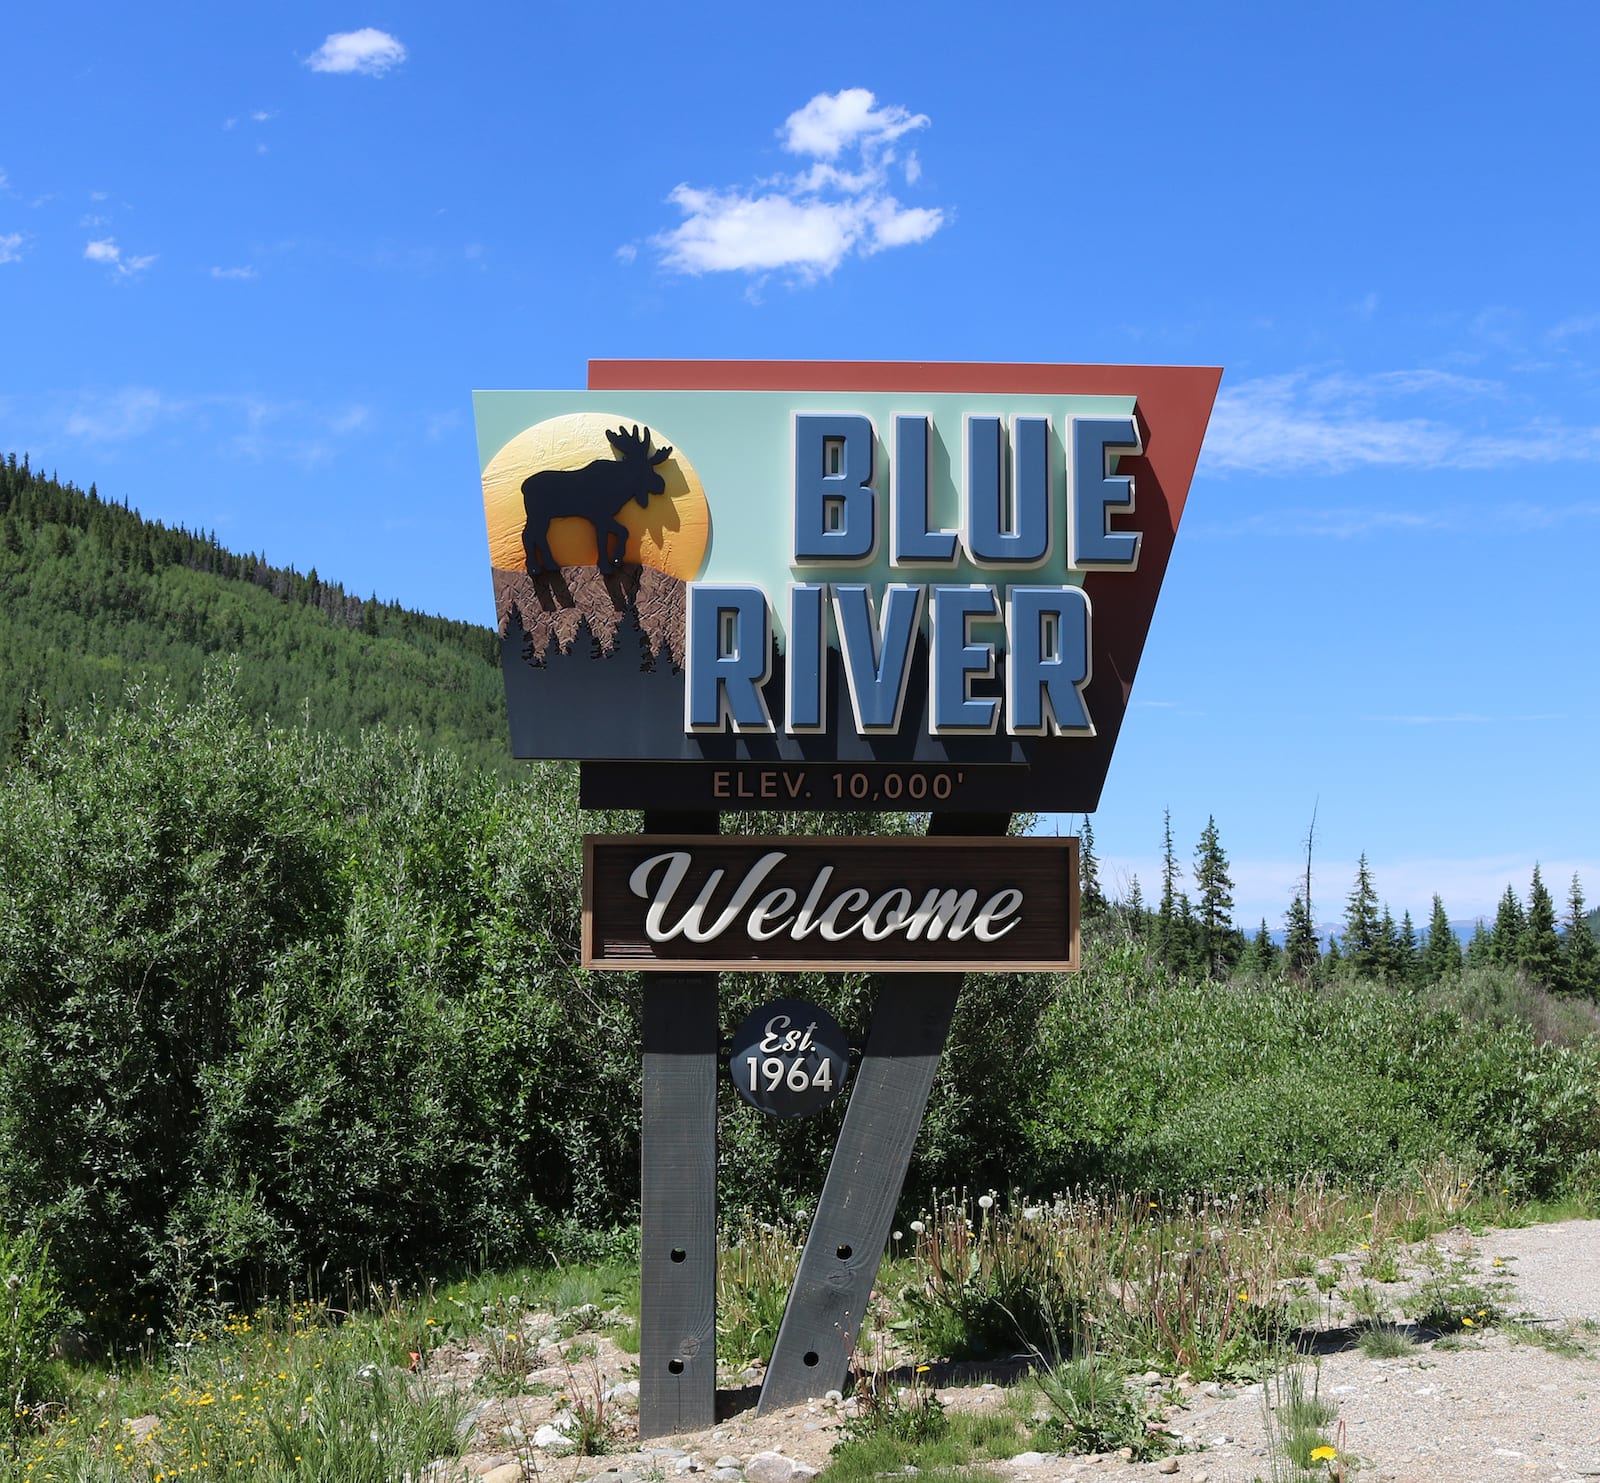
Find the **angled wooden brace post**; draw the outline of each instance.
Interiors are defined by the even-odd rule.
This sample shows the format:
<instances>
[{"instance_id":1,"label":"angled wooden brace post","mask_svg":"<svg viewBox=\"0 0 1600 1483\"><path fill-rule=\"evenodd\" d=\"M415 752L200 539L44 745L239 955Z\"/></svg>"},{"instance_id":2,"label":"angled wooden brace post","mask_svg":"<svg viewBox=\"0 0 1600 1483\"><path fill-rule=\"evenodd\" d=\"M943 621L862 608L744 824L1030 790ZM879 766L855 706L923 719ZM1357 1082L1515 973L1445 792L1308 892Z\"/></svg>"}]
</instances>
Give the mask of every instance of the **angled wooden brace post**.
<instances>
[{"instance_id":1,"label":"angled wooden brace post","mask_svg":"<svg viewBox=\"0 0 1600 1483\"><path fill-rule=\"evenodd\" d=\"M790 1294L758 1406L760 1415L842 1388L888 1238L926 1104L951 1025L962 977L959 973L884 975L876 1002L872 1024L841 1131ZM930 835L1006 835L1011 815L934 815L930 821Z\"/></svg>"}]
</instances>

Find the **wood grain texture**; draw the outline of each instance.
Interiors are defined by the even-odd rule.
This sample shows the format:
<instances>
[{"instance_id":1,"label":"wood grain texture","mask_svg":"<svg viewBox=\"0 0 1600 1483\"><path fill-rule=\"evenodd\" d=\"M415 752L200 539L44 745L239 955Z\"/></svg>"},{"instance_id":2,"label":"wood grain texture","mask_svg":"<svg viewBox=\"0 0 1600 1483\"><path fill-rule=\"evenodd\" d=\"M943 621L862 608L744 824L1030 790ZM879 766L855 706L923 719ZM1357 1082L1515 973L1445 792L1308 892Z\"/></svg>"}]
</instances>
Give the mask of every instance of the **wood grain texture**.
<instances>
[{"instance_id":1,"label":"wood grain texture","mask_svg":"<svg viewBox=\"0 0 1600 1483\"><path fill-rule=\"evenodd\" d=\"M652 976L644 985L641 1174L640 1436L646 1438L711 1427L715 1421L716 1115L719 1039L718 985L715 973ZM716 833L717 816L645 815L645 831Z\"/></svg>"},{"instance_id":2,"label":"wood grain texture","mask_svg":"<svg viewBox=\"0 0 1600 1483\"><path fill-rule=\"evenodd\" d=\"M758 1405L760 1414L843 1389L859 1330L888 1238L918 1131L956 1006L961 979L957 974L926 974L886 979L881 986L868 1039L840 1135L804 1249ZM1010 816L935 816L930 822L930 834L1005 834Z\"/></svg>"},{"instance_id":3,"label":"wood grain texture","mask_svg":"<svg viewBox=\"0 0 1600 1483\"><path fill-rule=\"evenodd\" d=\"M652 834L584 836L582 966L591 969L669 971L686 969L909 972L948 971L993 972L1078 970L1077 840L1040 837L1014 839L748 836L726 837ZM669 927L683 916L705 888L711 889L703 921L714 923L746 879L758 880L745 905L714 939L696 943L686 934L652 942L646 927L649 904L629 887L636 869L668 850L680 852L690 861L665 917ZM923 926L916 934L890 926L869 937L868 928L909 919L938 898L950 918L947 927ZM998 909L1003 930L986 938L972 924L985 905L1015 891L1014 903ZM773 891L787 892L790 905L752 936L754 908ZM830 939L826 913L830 902L845 902L838 925L846 935ZM648 880L658 890L666 869L657 863ZM868 902L879 902L881 921L870 919Z\"/></svg>"}]
</instances>

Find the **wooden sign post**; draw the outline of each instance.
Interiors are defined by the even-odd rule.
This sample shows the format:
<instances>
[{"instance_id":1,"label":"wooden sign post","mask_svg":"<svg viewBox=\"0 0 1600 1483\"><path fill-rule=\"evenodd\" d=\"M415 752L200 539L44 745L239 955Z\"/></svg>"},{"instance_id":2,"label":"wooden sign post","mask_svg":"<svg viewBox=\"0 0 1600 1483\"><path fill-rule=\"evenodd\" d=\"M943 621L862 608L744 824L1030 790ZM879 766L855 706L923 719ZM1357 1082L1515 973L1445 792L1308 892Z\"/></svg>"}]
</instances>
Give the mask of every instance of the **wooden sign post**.
<instances>
[{"instance_id":1,"label":"wooden sign post","mask_svg":"<svg viewBox=\"0 0 1600 1483\"><path fill-rule=\"evenodd\" d=\"M1171 367L745 362L592 362L587 392L479 392L475 410L513 753L580 760L583 807L645 810L643 835L585 840L584 966L641 973L643 981L640 1428L646 1438L715 1422L716 1124L721 1035L716 973L748 968L881 974L873 1018L759 1402L763 1412L843 1388L965 973L1076 969L1079 955L1075 841L1007 838L1015 811L1092 812L1098 801L1221 372ZM736 1068L743 1098L773 1116L804 1115L836 1096L846 1054L821 1012L783 1000L750 1025ZM929 815L927 840L720 836L720 815L733 809L910 811Z\"/></svg>"},{"instance_id":2,"label":"wooden sign post","mask_svg":"<svg viewBox=\"0 0 1600 1483\"><path fill-rule=\"evenodd\" d=\"M720 1035L716 973L682 972L646 978L642 1013L640 1434L649 1437L707 1428L714 1424L716 1383L716 1130ZM645 814L645 834L717 833L718 816Z\"/></svg>"}]
</instances>

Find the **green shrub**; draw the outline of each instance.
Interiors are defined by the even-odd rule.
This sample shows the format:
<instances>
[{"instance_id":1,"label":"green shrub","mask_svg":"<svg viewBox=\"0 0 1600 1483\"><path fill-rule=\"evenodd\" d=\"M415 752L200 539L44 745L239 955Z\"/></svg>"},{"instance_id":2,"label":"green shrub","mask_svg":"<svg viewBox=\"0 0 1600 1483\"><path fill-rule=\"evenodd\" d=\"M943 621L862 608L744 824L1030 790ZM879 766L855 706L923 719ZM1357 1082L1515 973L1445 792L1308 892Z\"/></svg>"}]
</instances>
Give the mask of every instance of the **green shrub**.
<instances>
[{"instance_id":1,"label":"green shrub","mask_svg":"<svg viewBox=\"0 0 1600 1483\"><path fill-rule=\"evenodd\" d=\"M49 1396L53 1380L51 1354L59 1333L69 1317L59 1293L44 1241L34 1232L11 1237L0 1227L0 1448L7 1447Z\"/></svg>"},{"instance_id":2,"label":"green shrub","mask_svg":"<svg viewBox=\"0 0 1600 1483\"><path fill-rule=\"evenodd\" d=\"M581 831L637 828L637 816L579 815L575 768L540 764L511 784L393 735L372 733L356 744L255 725L224 675L191 707L143 690L119 710L37 729L0 788L0 1209L23 1213L48 1239L65 1295L97 1326L155 1319L180 1285L179 1258L236 1302L310 1279L329 1293L422 1268L439 1275L492 1263L619 1254L637 1238L641 986L635 977L578 968ZM1358 1184L1396 1181L1440 1155L1489 1172L1520 1197L1600 1176L1600 1039L1547 1044L1483 982L1463 979L1461 1008L1353 981L1315 990L1277 980L1230 985L1166 978L1114 918L1088 941L1083 974L975 976L963 988L906 1187L909 1206L934 1189L1229 1191L1316 1174ZM772 1121L721 1085L718 1176L727 1215L794 1219L815 1206L847 1098L813 1118ZM720 1010L724 1030L776 993L814 997L862 1044L870 1028L875 985L865 976L724 975ZM727 831L915 831L915 818L820 815L728 818ZM1018 1316L1027 1299L1000 1284L988 1308Z\"/></svg>"}]
</instances>

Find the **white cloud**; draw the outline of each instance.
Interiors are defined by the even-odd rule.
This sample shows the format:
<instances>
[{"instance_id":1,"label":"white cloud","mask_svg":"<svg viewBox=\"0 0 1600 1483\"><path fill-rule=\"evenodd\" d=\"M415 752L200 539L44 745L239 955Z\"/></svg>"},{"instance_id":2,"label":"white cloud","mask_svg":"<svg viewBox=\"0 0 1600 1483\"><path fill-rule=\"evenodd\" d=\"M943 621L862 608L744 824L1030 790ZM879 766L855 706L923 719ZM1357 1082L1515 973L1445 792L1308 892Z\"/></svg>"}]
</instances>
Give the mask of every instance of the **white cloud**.
<instances>
[{"instance_id":1,"label":"white cloud","mask_svg":"<svg viewBox=\"0 0 1600 1483\"><path fill-rule=\"evenodd\" d=\"M113 267L117 275L123 277L132 277L142 272L154 263L157 259L155 254L125 256L113 238L88 241L83 254L85 260Z\"/></svg>"},{"instance_id":2,"label":"white cloud","mask_svg":"<svg viewBox=\"0 0 1600 1483\"><path fill-rule=\"evenodd\" d=\"M392 35L368 26L352 32L330 34L319 49L305 62L312 70L325 73L381 76L406 60L407 52L403 44Z\"/></svg>"},{"instance_id":3,"label":"white cloud","mask_svg":"<svg viewBox=\"0 0 1600 1483\"><path fill-rule=\"evenodd\" d=\"M1337 473L1360 467L1485 469L1523 464L1600 459L1600 427L1570 427L1548 421L1509 422L1503 409L1469 427L1444 417L1444 410L1475 402L1506 402L1506 389L1498 382L1421 368L1362 376L1304 370L1242 382L1219 393L1204 445L1203 460L1208 473ZM1429 402L1426 414L1411 414L1400 404L1418 398Z\"/></svg>"},{"instance_id":4,"label":"white cloud","mask_svg":"<svg viewBox=\"0 0 1600 1483\"><path fill-rule=\"evenodd\" d=\"M852 253L863 256L928 240L946 221L939 208L905 206L888 191L889 166L894 162L893 142L911 130L928 126L928 118L895 105L879 105L871 92L860 88L818 95L790 115L780 133L785 150L813 159L805 170L740 187L720 188L679 184L667 197L685 216L679 226L652 239L667 267L684 273L790 271L800 283L827 277ZM915 183L922 172L913 159L903 170L908 183Z\"/></svg>"},{"instance_id":5,"label":"white cloud","mask_svg":"<svg viewBox=\"0 0 1600 1483\"><path fill-rule=\"evenodd\" d=\"M148 434L158 423L184 415L188 404L147 387L128 387L109 395L92 398L81 398L65 420L65 431L69 436L95 443L122 441Z\"/></svg>"},{"instance_id":6,"label":"white cloud","mask_svg":"<svg viewBox=\"0 0 1600 1483\"><path fill-rule=\"evenodd\" d=\"M931 120L924 114L912 115L900 105L878 106L872 91L853 87L834 94L819 94L789 116L782 131L784 146L789 152L832 160L845 148L855 143L880 148L911 130L928 126Z\"/></svg>"},{"instance_id":7,"label":"white cloud","mask_svg":"<svg viewBox=\"0 0 1600 1483\"><path fill-rule=\"evenodd\" d=\"M234 280L241 281L256 279L258 270L250 266L239 266L231 267L213 266L210 270L210 276L215 279L222 280Z\"/></svg>"},{"instance_id":8,"label":"white cloud","mask_svg":"<svg viewBox=\"0 0 1600 1483\"><path fill-rule=\"evenodd\" d=\"M88 388L65 397L40 397L18 411L41 430L40 443L75 439L103 449L144 439L207 447L218 456L260 461L287 460L306 467L323 463L376 426L374 410L357 402L331 408L298 400L273 400L231 392L176 394L138 385L114 389Z\"/></svg>"},{"instance_id":9,"label":"white cloud","mask_svg":"<svg viewBox=\"0 0 1600 1483\"><path fill-rule=\"evenodd\" d=\"M21 249L24 239L21 233L0 234L0 266L20 261L22 256Z\"/></svg>"}]
</instances>

